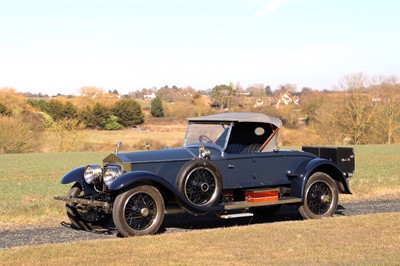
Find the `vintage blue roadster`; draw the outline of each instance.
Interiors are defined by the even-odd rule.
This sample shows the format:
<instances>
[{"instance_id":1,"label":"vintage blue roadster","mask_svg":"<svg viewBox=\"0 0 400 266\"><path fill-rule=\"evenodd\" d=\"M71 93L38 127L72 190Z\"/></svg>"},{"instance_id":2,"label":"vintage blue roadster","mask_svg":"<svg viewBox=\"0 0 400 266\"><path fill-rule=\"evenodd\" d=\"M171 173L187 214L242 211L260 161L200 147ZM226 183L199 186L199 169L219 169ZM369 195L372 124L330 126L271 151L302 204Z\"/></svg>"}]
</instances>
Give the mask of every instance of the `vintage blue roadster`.
<instances>
[{"instance_id":1,"label":"vintage blue roadster","mask_svg":"<svg viewBox=\"0 0 400 266\"><path fill-rule=\"evenodd\" d=\"M112 220L121 235L130 236L153 234L157 232L164 219L164 215L180 210L196 215L212 212L225 219L249 216L256 212L269 213L281 204L296 204L301 215L306 219L332 216L337 210L339 193L350 194L349 182L354 170L354 154L352 148L342 147L303 147L302 151L281 150L277 148L277 136L282 123L280 119L257 113L225 113L188 119L188 126L183 146L179 148L125 153L118 153L119 143L114 153L105 158L102 166L94 164L79 167L67 173L61 180L62 184L74 183L66 196L55 196L55 199L65 201L67 214L73 228L88 230L103 226Z\"/></svg>"}]
</instances>

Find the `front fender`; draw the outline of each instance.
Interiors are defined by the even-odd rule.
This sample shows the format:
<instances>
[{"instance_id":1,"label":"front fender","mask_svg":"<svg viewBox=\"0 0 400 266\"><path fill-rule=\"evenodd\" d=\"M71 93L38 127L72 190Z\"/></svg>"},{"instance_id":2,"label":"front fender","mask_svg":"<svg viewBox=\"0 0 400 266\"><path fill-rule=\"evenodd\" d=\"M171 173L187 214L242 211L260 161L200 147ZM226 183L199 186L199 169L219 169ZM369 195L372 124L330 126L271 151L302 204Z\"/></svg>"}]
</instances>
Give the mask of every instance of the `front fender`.
<instances>
[{"instance_id":1,"label":"front fender","mask_svg":"<svg viewBox=\"0 0 400 266\"><path fill-rule=\"evenodd\" d=\"M291 184L291 188L292 196L295 197L303 198L306 184L311 175L316 172L322 172L327 174L335 180L343 185L343 193L351 194L348 183L346 178L336 164L328 160L321 158L316 158L309 161L308 163L300 165L296 172L296 177L292 180Z\"/></svg>"},{"instance_id":2,"label":"front fender","mask_svg":"<svg viewBox=\"0 0 400 266\"><path fill-rule=\"evenodd\" d=\"M77 182L82 183L83 180L84 182L84 178L83 176L85 167L83 166L74 169L70 171L61 178L61 184L68 184L72 182Z\"/></svg>"},{"instance_id":3,"label":"front fender","mask_svg":"<svg viewBox=\"0 0 400 266\"><path fill-rule=\"evenodd\" d=\"M111 183L108 188L113 191L116 191L128 188L131 186L145 182L150 182L158 184L167 189L177 197L183 203L191 208L201 211L209 212L222 210L224 208L220 206L206 207L200 207L194 205L185 198L183 194L179 192L176 188L161 177L151 172L147 171L133 171L124 174L120 176Z\"/></svg>"},{"instance_id":4,"label":"front fender","mask_svg":"<svg viewBox=\"0 0 400 266\"><path fill-rule=\"evenodd\" d=\"M84 178L84 174L85 166L83 166L74 169L70 171L61 178L61 184L68 184L73 182L77 182L81 185L82 189L86 195L89 194L93 193L95 191L85 182Z\"/></svg>"},{"instance_id":5,"label":"front fender","mask_svg":"<svg viewBox=\"0 0 400 266\"><path fill-rule=\"evenodd\" d=\"M109 186L108 188L111 190L115 191L123 189L129 187L134 184L137 183L145 181L153 181L159 183L164 186L168 188L173 188L170 184L163 179L157 175L151 172L147 171L133 171L124 174L115 179Z\"/></svg>"}]
</instances>

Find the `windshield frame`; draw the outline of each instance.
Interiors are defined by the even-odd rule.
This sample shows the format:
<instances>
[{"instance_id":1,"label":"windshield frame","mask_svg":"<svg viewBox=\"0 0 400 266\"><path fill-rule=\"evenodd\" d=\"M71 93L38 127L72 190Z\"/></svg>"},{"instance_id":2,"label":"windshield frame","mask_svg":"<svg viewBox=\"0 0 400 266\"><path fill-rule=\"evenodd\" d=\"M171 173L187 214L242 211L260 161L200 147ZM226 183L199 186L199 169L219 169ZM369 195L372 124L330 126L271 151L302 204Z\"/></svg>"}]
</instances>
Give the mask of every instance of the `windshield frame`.
<instances>
[{"instance_id":1,"label":"windshield frame","mask_svg":"<svg viewBox=\"0 0 400 266\"><path fill-rule=\"evenodd\" d=\"M232 130L234 123L235 122L218 121L212 122L214 121L190 121L188 124L185 135L184 140L184 146L187 146L195 144L202 144L200 145L208 144L198 141L193 141L189 143L188 142L188 135L193 132L190 131L192 125L204 125L205 128L208 125L212 126L217 125L221 125L223 129L219 137L226 132L224 131L227 130L226 135L226 137L223 144L221 145L217 144L215 139L213 143L209 143L210 145L214 145L221 148L223 152L227 147ZM199 136L201 135L203 134L199 134Z\"/></svg>"}]
</instances>

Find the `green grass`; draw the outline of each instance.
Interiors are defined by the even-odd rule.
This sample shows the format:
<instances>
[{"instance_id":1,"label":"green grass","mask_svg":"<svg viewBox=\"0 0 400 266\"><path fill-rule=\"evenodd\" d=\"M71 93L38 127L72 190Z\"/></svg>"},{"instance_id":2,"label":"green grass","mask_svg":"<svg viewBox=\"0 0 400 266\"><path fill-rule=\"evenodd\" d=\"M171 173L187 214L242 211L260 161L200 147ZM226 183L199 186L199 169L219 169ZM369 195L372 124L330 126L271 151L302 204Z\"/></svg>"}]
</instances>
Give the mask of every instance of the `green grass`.
<instances>
[{"instance_id":1,"label":"green grass","mask_svg":"<svg viewBox=\"0 0 400 266\"><path fill-rule=\"evenodd\" d=\"M18 154L0 155L1 168L0 181L0 223L36 223L45 221L53 217L59 217L64 214L63 204L52 199L55 194L65 194L69 188L60 184L61 177L70 170L76 167L90 163L101 163L103 158L109 153L98 153L46 153Z\"/></svg>"},{"instance_id":2,"label":"green grass","mask_svg":"<svg viewBox=\"0 0 400 266\"><path fill-rule=\"evenodd\" d=\"M119 239L103 240L35 246L26 246L0 250L1 265L177 265L321 265L397 265L400 260L400 213L381 214L331 218L316 220L294 221L253 225L186 232Z\"/></svg>"},{"instance_id":3,"label":"green grass","mask_svg":"<svg viewBox=\"0 0 400 266\"><path fill-rule=\"evenodd\" d=\"M352 188L356 194L366 195L371 194L383 195L386 193L395 193L400 187L400 145L360 145L355 147L356 170L351 182Z\"/></svg>"},{"instance_id":4,"label":"green grass","mask_svg":"<svg viewBox=\"0 0 400 266\"><path fill-rule=\"evenodd\" d=\"M71 185L61 185L60 180L63 175L74 168L91 163L100 163L109 152L83 152L79 153L45 153L0 155L0 224L33 224L65 219L64 203L53 200L53 195L65 195ZM356 200L363 197L374 198L397 194L400 190L400 145L366 145L355 147L356 159L356 170L351 182L352 195L345 199Z\"/></svg>"}]
</instances>

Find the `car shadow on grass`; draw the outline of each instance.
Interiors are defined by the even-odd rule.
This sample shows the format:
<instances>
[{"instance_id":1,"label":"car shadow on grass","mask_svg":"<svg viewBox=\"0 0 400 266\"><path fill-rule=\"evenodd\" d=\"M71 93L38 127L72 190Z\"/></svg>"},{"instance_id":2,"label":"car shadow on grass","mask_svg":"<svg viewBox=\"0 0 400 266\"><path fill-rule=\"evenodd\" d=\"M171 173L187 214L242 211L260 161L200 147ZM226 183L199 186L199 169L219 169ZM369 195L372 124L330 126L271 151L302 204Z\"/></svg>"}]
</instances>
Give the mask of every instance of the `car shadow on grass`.
<instances>
[{"instance_id":1,"label":"car shadow on grass","mask_svg":"<svg viewBox=\"0 0 400 266\"><path fill-rule=\"evenodd\" d=\"M259 224L271 223L304 220L298 211L298 207L295 205L283 205L276 211L272 212L268 210L264 211L256 211L253 217L248 217L225 219L219 218L216 213L211 213L196 216L185 213L171 214L165 215L163 223L157 233L158 234L164 234L180 232L185 232L195 230L212 229ZM116 229L112 221L102 230L96 230L95 232L100 234L113 235L117 237L123 237ZM335 216L345 216L345 208L341 205L339 205L335 214Z\"/></svg>"},{"instance_id":2,"label":"car shadow on grass","mask_svg":"<svg viewBox=\"0 0 400 266\"><path fill-rule=\"evenodd\" d=\"M204 215L195 216L183 213L179 214L166 215L163 223L157 234L185 231L207 229L213 229L226 227L241 226L256 224L272 223L279 222L304 220L298 211L298 207L293 205L293 206L288 205L286 206L281 206L275 213L257 213L250 217L226 219L221 219L216 214L212 213ZM334 216L344 216L344 206L339 205L337 210Z\"/></svg>"}]
</instances>

